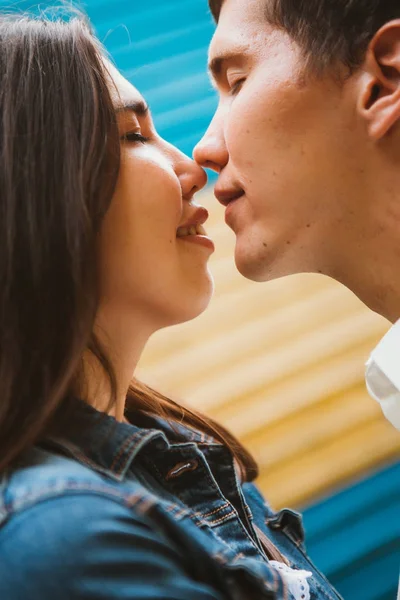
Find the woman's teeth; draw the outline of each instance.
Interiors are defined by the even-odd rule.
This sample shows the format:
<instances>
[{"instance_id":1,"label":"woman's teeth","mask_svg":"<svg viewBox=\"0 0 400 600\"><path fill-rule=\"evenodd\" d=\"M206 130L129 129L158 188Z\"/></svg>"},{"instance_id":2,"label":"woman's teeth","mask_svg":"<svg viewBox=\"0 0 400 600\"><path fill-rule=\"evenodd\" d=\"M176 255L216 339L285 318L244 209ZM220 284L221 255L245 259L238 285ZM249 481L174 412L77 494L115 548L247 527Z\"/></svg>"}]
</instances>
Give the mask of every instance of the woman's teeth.
<instances>
[{"instance_id":1,"label":"woman's teeth","mask_svg":"<svg viewBox=\"0 0 400 600\"><path fill-rule=\"evenodd\" d=\"M178 228L177 233L177 237L183 237L193 235L200 235L205 236L206 232L203 226L201 225L195 225L197 226L186 227L182 227Z\"/></svg>"}]
</instances>

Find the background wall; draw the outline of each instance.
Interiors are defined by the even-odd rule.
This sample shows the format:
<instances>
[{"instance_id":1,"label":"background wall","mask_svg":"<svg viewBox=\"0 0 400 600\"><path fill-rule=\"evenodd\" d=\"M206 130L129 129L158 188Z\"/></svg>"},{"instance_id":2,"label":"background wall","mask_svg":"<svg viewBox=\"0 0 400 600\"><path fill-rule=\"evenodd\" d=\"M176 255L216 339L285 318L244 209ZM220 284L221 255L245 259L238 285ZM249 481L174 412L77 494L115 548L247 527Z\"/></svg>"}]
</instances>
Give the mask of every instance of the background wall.
<instances>
[{"instance_id":1,"label":"background wall","mask_svg":"<svg viewBox=\"0 0 400 600\"><path fill-rule=\"evenodd\" d=\"M201 200L211 211L209 230L216 241L217 251L210 264L216 280L216 294L208 313L191 323L159 333L149 344L139 368L140 375L147 382L213 416L235 432L256 456L261 468L259 484L276 508L289 504L304 509L309 553L337 586L346 600L393 600L398 576L400 528L400 436L384 419L377 404L367 397L363 379L364 363L388 324L365 308L349 291L321 276L296 276L264 285L251 283L238 276L232 261L234 239L223 222L222 212L208 189ZM149 102L160 134L189 154L205 130L217 102L205 72L207 47L214 28L204 0L87 0L82 4L120 69L139 88ZM35 5L21 0L13 6L19 10ZM0 1L0 6L10 8L10 2ZM53 3L41 2L42 11Z\"/></svg>"}]
</instances>

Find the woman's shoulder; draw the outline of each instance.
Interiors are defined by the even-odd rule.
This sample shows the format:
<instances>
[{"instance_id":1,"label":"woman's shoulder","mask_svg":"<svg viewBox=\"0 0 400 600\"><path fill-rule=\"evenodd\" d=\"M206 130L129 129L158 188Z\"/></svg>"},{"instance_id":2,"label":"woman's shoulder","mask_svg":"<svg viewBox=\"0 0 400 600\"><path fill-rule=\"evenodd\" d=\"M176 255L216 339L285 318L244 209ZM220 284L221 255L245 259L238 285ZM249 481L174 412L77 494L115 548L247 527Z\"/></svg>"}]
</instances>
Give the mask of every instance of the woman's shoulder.
<instances>
[{"instance_id":1,"label":"woman's shoulder","mask_svg":"<svg viewBox=\"0 0 400 600\"><path fill-rule=\"evenodd\" d=\"M30 464L18 469L8 481L3 480L3 501L0 514L0 598L15 600L26 598L33 600L64 600L106 597L110 600L126 597L154 597L163 597L184 598L194 596L206 600L220 597L186 576L182 554L171 539L166 536L149 516L145 489L130 490L129 495L97 473L83 467L71 459L41 451L33 456Z\"/></svg>"},{"instance_id":2,"label":"woman's shoulder","mask_svg":"<svg viewBox=\"0 0 400 600\"><path fill-rule=\"evenodd\" d=\"M71 457L65 456L56 452L38 447L34 447L21 459L14 469L0 477L0 528L3 522L37 505L39 512L42 505L45 513L45 503L62 497L89 496L97 496L102 497L106 500L125 504L133 494L146 496L148 492L137 482L132 482L128 489L87 465Z\"/></svg>"}]
</instances>

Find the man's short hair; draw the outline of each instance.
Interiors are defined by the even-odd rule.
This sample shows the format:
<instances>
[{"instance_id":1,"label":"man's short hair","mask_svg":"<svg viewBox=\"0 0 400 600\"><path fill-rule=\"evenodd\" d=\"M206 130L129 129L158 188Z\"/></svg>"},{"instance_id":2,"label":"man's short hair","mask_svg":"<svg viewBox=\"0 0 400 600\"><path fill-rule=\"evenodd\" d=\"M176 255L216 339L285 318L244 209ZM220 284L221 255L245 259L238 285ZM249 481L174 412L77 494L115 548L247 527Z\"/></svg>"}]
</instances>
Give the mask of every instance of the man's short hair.
<instances>
[{"instance_id":1,"label":"man's short hair","mask_svg":"<svg viewBox=\"0 0 400 600\"><path fill-rule=\"evenodd\" d=\"M314 69L321 71L330 66L341 63L345 65L352 71L358 68L362 63L369 43L379 28L389 21L400 17L400 0L265 0L265 19L272 24L285 30L298 44L303 51L308 64ZM214 18L218 22L224 0L209 0L209 5Z\"/></svg>"}]
</instances>

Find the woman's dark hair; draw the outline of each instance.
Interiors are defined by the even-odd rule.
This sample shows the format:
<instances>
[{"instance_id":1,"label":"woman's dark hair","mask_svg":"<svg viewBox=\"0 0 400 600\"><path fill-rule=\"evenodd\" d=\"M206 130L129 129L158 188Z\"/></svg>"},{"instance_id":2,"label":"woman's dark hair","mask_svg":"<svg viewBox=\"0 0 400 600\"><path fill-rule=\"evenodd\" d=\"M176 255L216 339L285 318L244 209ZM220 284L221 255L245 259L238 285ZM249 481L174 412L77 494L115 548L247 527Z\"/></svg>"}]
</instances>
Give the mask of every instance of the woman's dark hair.
<instances>
[{"instance_id":1,"label":"woman's dark hair","mask_svg":"<svg viewBox=\"0 0 400 600\"><path fill-rule=\"evenodd\" d=\"M76 384L82 374L82 356L87 349L94 353L109 377L111 386L110 407L115 397L116 382L110 362L92 333L99 300L97 264L98 232L112 197L119 170L119 141L116 117L109 91L106 71L101 56L103 51L84 19L75 17L68 20L5 16L0 18L0 403L0 470L10 466L21 454L54 427L63 428L73 426L73 419L63 420L63 407L70 407ZM134 381L128 393L128 407L133 410L185 423L212 436L229 447L240 463L245 477L252 478L257 470L253 460L232 435L211 420L181 406L144 385Z\"/></svg>"},{"instance_id":2,"label":"woman's dark hair","mask_svg":"<svg viewBox=\"0 0 400 600\"><path fill-rule=\"evenodd\" d=\"M369 43L381 26L393 19L400 18L400 3L396 0L265 0L265 14L266 20L276 26L284 29L299 45L304 52L308 65L315 70L322 71L329 66L341 63L353 70L361 65ZM209 0L209 5L214 18L218 21L224 0Z\"/></svg>"}]
</instances>

